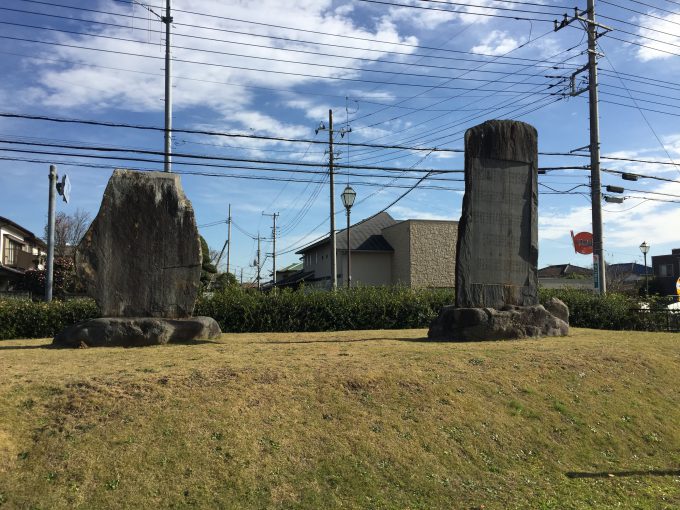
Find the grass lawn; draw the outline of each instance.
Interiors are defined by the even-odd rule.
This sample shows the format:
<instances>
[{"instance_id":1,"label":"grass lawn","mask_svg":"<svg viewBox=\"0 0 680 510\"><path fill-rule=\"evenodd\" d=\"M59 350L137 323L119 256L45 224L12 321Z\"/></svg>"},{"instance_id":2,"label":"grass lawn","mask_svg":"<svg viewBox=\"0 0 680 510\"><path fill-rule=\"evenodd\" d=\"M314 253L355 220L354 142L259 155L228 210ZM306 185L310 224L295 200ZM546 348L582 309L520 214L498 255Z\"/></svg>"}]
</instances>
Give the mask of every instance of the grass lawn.
<instances>
[{"instance_id":1,"label":"grass lawn","mask_svg":"<svg viewBox=\"0 0 680 510\"><path fill-rule=\"evenodd\" d=\"M109 348L73 350L47 350L48 340L0 341L0 509L123 508L345 508L542 509L591 508L680 509L680 335L574 329L570 337L524 341L453 344L422 341L426 330L285 334L227 334L216 342L135 349Z\"/></svg>"}]
</instances>

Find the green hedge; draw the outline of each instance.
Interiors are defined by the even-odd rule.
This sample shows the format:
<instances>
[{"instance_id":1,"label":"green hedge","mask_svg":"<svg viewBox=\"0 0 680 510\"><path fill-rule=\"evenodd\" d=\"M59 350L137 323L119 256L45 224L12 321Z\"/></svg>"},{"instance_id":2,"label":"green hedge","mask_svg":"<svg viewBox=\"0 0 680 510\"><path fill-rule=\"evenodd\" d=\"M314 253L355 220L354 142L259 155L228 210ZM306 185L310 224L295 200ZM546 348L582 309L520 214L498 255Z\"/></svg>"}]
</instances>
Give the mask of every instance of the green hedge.
<instances>
[{"instance_id":1,"label":"green hedge","mask_svg":"<svg viewBox=\"0 0 680 510\"><path fill-rule=\"evenodd\" d=\"M566 289L540 289L540 299L543 304L553 296L563 300L570 310L570 325L576 327L615 330L650 330L655 331L668 329L669 317L665 307L671 302L668 298L658 297L652 297L646 300L617 293L610 293L603 296L584 290ZM639 312L643 302L648 306L649 310ZM671 316L671 322L678 322L678 318Z\"/></svg>"},{"instance_id":2,"label":"green hedge","mask_svg":"<svg viewBox=\"0 0 680 510\"><path fill-rule=\"evenodd\" d=\"M224 332L278 332L418 328L427 327L443 306L454 302L453 290L420 289L416 290L403 287L362 287L333 293L321 290L281 291L274 293L260 293L253 290L243 290L236 287L199 299L194 314L215 317ZM640 304L635 298L613 293L603 297L585 291L566 289L542 289L541 296L542 303L554 296L564 301L570 309L572 326L599 329L624 330L665 330L670 319L664 309L667 302L657 299L650 300L651 312L633 312ZM0 339L51 337L69 325L98 316L98 309L92 300L80 299L48 303L13 300L0 300ZM680 317L671 317L677 328Z\"/></svg>"},{"instance_id":3,"label":"green hedge","mask_svg":"<svg viewBox=\"0 0 680 510\"><path fill-rule=\"evenodd\" d=\"M98 309L94 301L89 299L76 299L67 301L60 301L56 300L50 303L40 302L35 302L28 300L0 300L0 339L23 338L40 338L53 336L67 326L99 316Z\"/></svg>"},{"instance_id":4,"label":"green hedge","mask_svg":"<svg viewBox=\"0 0 680 510\"><path fill-rule=\"evenodd\" d=\"M454 295L452 290L421 289L417 290L404 287L360 287L349 290L343 289L334 293L321 290L311 290L295 291L285 290L274 293L261 293L233 288L200 300L196 308L196 315L207 315L216 319L224 332L278 332L416 328L428 326L444 304L453 303Z\"/></svg>"}]
</instances>

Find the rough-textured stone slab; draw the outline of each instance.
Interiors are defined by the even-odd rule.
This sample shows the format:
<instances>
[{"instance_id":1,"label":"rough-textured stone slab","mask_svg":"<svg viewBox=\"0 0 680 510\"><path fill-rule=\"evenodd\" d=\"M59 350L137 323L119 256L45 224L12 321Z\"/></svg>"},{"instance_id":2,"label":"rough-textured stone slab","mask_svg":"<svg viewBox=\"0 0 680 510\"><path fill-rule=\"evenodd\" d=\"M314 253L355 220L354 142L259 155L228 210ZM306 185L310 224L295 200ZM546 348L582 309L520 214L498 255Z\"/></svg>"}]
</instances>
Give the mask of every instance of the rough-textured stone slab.
<instances>
[{"instance_id":1,"label":"rough-textured stone slab","mask_svg":"<svg viewBox=\"0 0 680 510\"><path fill-rule=\"evenodd\" d=\"M140 318L99 318L80 323L70 327L58 334L53 341L53 346L64 347L82 347L115 346L132 347L190 342L201 339L213 339L219 337L221 333L220 327L215 320L209 317L196 317L184 319L164 319L153 317L142 317Z\"/></svg>"},{"instance_id":2,"label":"rough-textured stone slab","mask_svg":"<svg viewBox=\"0 0 680 510\"><path fill-rule=\"evenodd\" d=\"M199 287L201 264L201 248L193 210L181 187L179 176L171 173L116 170L107 185L99 212L76 251L76 267L90 294L96 300L104 317L155 317L176 318L189 317L193 311Z\"/></svg>"},{"instance_id":3,"label":"rough-textured stone slab","mask_svg":"<svg viewBox=\"0 0 680 510\"><path fill-rule=\"evenodd\" d=\"M444 307L437 318L432 322L427 337L434 340L457 341L475 341L520 339L532 337L557 336L566 336L569 331L568 323L547 311L542 305L522 306L508 305L501 310L490 308L460 308L450 305Z\"/></svg>"},{"instance_id":4,"label":"rough-textured stone slab","mask_svg":"<svg viewBox=\"0 0 680 510\"><path fill-rule=\"evenodd\" d=\"M493 120L469 129L465 136L465 190L457 244L456 277L456 305L461 308L487 307L499 309L506 305L530 306L538 303L537 262L538 258L537 209L537 131L531 126L522 122Z\"/></svg>"}]
</instances>

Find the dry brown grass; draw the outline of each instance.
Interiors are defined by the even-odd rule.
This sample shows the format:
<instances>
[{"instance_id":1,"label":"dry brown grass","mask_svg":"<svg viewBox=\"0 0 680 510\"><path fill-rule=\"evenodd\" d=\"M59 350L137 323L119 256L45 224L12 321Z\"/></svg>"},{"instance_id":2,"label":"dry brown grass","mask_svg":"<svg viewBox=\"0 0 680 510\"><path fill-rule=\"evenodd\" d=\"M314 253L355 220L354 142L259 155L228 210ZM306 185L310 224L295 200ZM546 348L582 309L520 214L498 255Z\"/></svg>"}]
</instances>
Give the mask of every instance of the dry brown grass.
<instances>
[{"instance_id":1,"label":"dry brown grass","mask_svg":"<svg viewBox=\"0 0 680 510\"><path fill-rule=\"evenodd\" d=\"M134 349L52 350L46 340L0 341L0 508L292 508L612 508L680 508L680 339L679 335L574 330L571 337L527 341L455 344L426 342L424 330L321 333L224 335L219 342ZM570 471L596 477L569 478Z\"/></svg>"}]
</instances>

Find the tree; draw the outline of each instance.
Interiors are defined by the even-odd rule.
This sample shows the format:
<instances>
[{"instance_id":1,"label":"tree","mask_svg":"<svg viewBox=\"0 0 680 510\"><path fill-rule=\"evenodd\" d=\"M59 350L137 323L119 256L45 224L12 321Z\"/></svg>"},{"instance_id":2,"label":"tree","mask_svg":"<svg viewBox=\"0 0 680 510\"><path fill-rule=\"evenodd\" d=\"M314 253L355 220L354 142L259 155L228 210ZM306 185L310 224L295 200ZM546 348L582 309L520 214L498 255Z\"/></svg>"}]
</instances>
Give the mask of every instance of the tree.
<instances>
[{"instance_id":1,"label":"tree","mask_svg":"<svg viewBox=\"0 0 680 510\"><path fill-rule=\"evenodd\" d=\"M71 216L63 212L57 212L55 216L55 234L54 251L55 257L74 257L74 247L77 246L85 234L89 226L91 221L89 213L78 208ZM45 225L45 240L47 243L49 225Z\"/></svg>"},{"instance_id":2,"label":"tree","mask_svg":"<svg viewBox=\"0 0 680 510\"><path fill-rule=\"evenodd\" d=\"M209 248L207 243L203 236L200 236L201 249L202 253L202 261L200 283L201 281L201 290L204 291L208 289L214 276L217 272L217 269L211 261Z\"/></svg>"},{"instance_id":3,"label":"tree","mask_svg":"<svg viewBox=\"0 0 680 510\"><path fill-rule=\"evenodd\" d=\"M75 275L73 258L68 257L55 257L54 261L53 280L53 296L57 298L62 298L67 294L78 290ZM44 268L43 270L27 270L21 277L18 283L18 289L31 292L34 298L40 298L45 295L45 291L47 276L47 272Z\"/></svg>"},{"instance_id":4,"label":"tree","mask_svg":"<svg viewBox=\"0 0 680 510\"><path fill-rule=\"evenodd\" d=\"M239 287L238 281L234 274L225 272L223 273L218 273L214 280L213 285L213 289L216 291L223 291L229 288L235 287Z\"/></svg>"}]
</instances>

